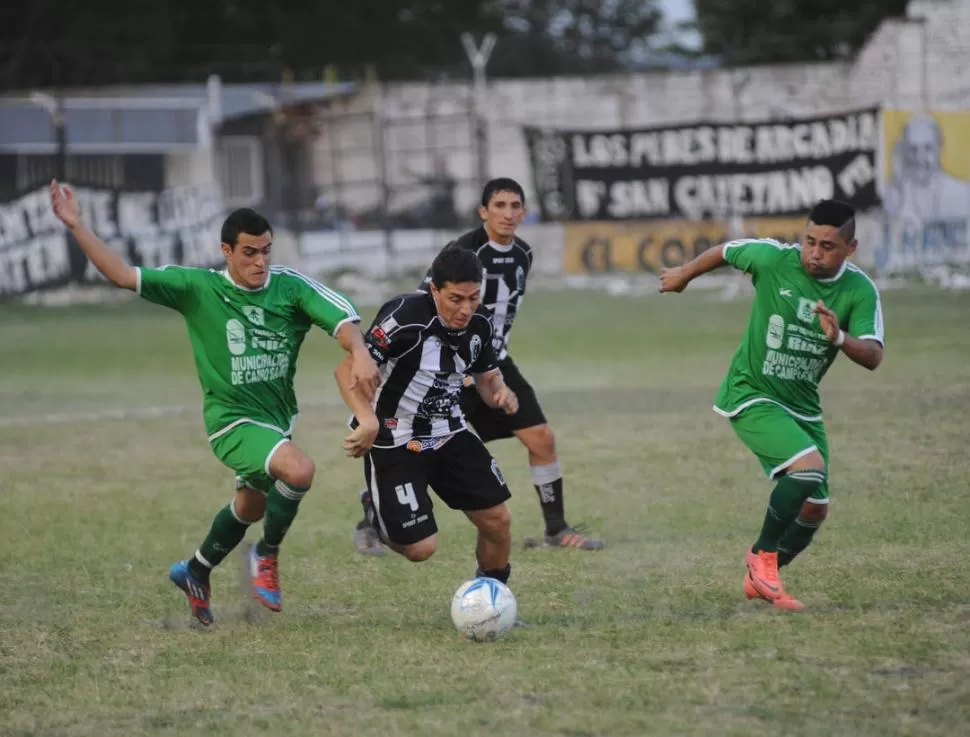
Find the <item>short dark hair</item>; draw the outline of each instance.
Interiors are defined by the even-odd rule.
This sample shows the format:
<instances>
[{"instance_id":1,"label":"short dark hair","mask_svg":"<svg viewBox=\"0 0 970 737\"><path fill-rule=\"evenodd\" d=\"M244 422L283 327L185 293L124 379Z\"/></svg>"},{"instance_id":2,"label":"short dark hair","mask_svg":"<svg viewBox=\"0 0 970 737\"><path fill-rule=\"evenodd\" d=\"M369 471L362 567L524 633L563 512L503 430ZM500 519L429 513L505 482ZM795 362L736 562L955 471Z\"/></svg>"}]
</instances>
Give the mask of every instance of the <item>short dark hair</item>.
<instances>
[{"instance_id":1,"label":"short dark hair","mask_svg":"<svg viewBox=\"0 0 970 737\"><path fill-rule=\"evenodd\" d=\"M448 246L439 253L432 263L430 270L431 282L439 289L443 288L449 282L454 284L472 282L480 283L482 281L484 268L479 258L474 252L458 246Z\"/></svg>"},{"instance_id":2,"label":"short dark hair","mask_svg":"<svg viewBox=\"0 0 970 737\"><path fill-rule=\"evenodd\" d=\"M241 208L233 211L225 220L221 229L221 242L230 245L233 249L237 243L239 235L243 233L256 236L261 235L267 232L272 233L272 229L267 219L251 208Z\"/></svg>"},{"instance_id":3,"label":"short dark hair","mask_svg":"<svg viewBox=\"0 0 970 737\"><path fill-rule=\"evenodd\" d=\"M481 203L482 207L487 207L493 196L499 192L504 191L511 192L518 195L524 206L526 199L525 194L523 189L519 183L513 179L506 177L501 177L490 180L486 183L483 189Z\"/></svg>"},{"instance_id":4,"label":"short dark hair","mask_svg":"<svg viewBox=\"0 0 970 737\"><path fill-rule=\"evenodd\" d=\"M855 210L853 206L843 201L832 199L818 201L809 214L809 221L817 225L825 225L838 228L840 236L847 242L851 241L855 235Z\"/></svg>"}]
</instances>

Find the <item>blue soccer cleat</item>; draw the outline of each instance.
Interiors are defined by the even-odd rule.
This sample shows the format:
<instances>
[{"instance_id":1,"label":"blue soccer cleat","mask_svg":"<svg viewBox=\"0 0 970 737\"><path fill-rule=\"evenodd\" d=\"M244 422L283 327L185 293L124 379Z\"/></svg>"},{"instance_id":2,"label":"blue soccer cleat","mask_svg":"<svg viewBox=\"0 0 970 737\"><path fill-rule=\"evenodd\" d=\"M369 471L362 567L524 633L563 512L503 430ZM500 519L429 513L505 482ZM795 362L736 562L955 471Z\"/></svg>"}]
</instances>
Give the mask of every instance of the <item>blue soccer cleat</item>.
<instances>
[{"instance_id":1,"label":"blue soccer cleat","mask_svg":"<svg viewBox=\"0 0 970 737\"><path fill-rule=\"evenodd\" d=\"M209 585L200 583L190 572L188 566L188 560L182 560L172 565L169 570L169 579L180 589L184 592L190 604L192 615L203 625L208 626L214 622L214 616L210 607L210 598L211 590Z\"/></svg>"}]
</instances>

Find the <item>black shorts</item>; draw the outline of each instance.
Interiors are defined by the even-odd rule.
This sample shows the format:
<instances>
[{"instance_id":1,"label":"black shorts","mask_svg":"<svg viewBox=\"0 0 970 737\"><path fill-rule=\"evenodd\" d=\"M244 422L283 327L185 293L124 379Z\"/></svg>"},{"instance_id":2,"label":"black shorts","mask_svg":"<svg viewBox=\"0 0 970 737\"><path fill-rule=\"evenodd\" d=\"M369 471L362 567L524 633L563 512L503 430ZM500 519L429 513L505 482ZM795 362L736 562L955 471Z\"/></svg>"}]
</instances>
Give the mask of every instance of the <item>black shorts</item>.
<instances>
[{"instance_id":1,"label":"black shorts","mask_svg":"<svg viewBox=\"0 0 970 737\"><path fill-rule=\"evenodd\" d=\"M511 495L496 461L477 437L469 431L463 430L454 435L438 448L428 447L421 449L421 441L412 441L407 445L389 449L373 448L365 455L365 478L377 512L379 525L384 535L393 542L406 545L417 542L436 533L438 528L433 514L433 504L428 493L428 485L452 509L470 511L492 508L507 501Z\"/></svg>"},{"instance_id":2,"label":"black shorts","mask_svg":"<svg viewBox=\"0 0 970 737\"><path fill-rule=\"evenodd\" d=\"M520 372L510 357L498 362L505 384L516 394L519 404L518 413L509 416L502 409L492 408L485 404L474 385L463 388L461 395L461 408L467 420L484 442L513 437L515 431L541 425L547 422L533 388Z\"/></svg>"}]
</instances>

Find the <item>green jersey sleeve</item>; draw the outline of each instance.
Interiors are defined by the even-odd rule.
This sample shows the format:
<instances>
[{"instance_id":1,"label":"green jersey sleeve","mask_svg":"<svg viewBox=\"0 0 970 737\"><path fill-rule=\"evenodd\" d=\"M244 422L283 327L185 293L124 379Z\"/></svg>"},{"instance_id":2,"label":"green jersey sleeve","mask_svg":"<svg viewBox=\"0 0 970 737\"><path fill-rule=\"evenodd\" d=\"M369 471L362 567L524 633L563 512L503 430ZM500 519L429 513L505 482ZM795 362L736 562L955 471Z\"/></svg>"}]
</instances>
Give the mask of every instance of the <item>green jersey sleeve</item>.
<instances>
[{"instance_id":1,"label":"green jersey sleeve","mask_svg":"<svg viewBox=\"0 0 970 737\"><path fill-rule=\"evenodd\" d=\"M333 336L345 322L360 322L360 317L356 309L348 297L329 288L318 281L299 273L295 280L297 292L297 302L300 308L312 322ZM296 271L292 275L297 276Z\"/></svg>"},{"instance_id":2,"label":"green jersey sleeve","mask_svg":"<svg viewBox=\"0 0 970 737\"><path fill-rule=\"evenodd\" d=\"M739 270L749 273L756 277L763 270L773 268L788 247L773 239L732 240L722 247L722 254L725 261Z\"/></svg>"},{"instance_id":3,"label":"green jersey sleeve","mask_svg":"<svg viewBox=\"0 0 970 737\"><path fill-rule=\"evenodd\" d=\"M137 267L136 293L148 301L185 313L195 302L196 296L194 287L201 269L169 265L158 268Z\"/></svg>"},{"instance_id":4,"label":"green jersey sleeve","mask_svg":"<svg viewBox=\"0 0 970 737\"><path fill-rule=\"evenodd\" d=\"M849 335L864 340L874 340L884 346L884 328L881 301L878 289L867 277L863 286L858 291L858 298L854 303L849 314L848 331Z\"/></svg>"}]
</instances>

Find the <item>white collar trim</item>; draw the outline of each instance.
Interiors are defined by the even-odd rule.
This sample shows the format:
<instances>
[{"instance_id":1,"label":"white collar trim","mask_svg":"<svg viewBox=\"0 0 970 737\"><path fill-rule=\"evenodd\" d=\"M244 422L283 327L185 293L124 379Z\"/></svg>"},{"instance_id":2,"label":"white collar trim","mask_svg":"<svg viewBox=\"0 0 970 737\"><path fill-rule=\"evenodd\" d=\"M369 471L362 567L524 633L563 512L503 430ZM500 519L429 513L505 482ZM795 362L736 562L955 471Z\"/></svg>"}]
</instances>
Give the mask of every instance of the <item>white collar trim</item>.
<instances>
[{"instance_id":1,"label":"white collar trim","mask_svg":"<svg viewBox=\"0 0 970 737\"><path fill-rule=\"evenodd\" d=\"M515 239L513 238L512 242L507 245L501 244L489 238L487 245L499 252L506 253L512 250L515 246Z\"/></svg>"}]
</instances>

